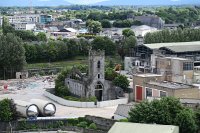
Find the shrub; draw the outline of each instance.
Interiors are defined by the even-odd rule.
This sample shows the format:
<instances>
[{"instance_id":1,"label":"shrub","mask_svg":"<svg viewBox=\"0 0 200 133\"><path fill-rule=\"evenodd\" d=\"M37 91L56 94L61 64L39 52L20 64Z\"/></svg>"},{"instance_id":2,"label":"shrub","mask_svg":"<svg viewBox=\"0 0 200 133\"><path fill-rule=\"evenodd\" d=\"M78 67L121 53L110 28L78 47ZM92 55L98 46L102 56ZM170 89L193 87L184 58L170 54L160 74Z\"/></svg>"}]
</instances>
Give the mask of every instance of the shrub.
<instances>
[{"instance_id":1,"label":"shrub","mask_svg":"<svg viewBox=\"0 0 200 133\"><path fill-rule=\"evenodd\" d=\"M88 124L86 121L84 121L80 122L77 126L79 127L86 128Z\"/></svg>"},{"instance_id":2,"label":"shrub","mask_svg":"<svg viewBox=\"0 0 200 133\"><path fill-rule=\"evenodd\" d=\"M120 75L119 75L113 80L113 84L119 87L121 87L126 93L128 91L129 83L129 82L126 76Z\"/></svg>"},{"instance_id":3,"label":"shrub","mask_svg":"<svg viewBox=\"0 0 200 133\"><path fill-rule=\"evenodd\" d=\"M95 123L91 123L88 128L91 129L95 129L96 131L97 127Z\"/></svg>"},{"instance_id":4,"label":"shrub","mask_svg":"<svg viewBox=\"0 0 200 133\"><path fill-rule=\"evenodd\" d=\"M118 121L123 122L128 122L128 119L121 119Z\"/></svg>"},{"instance_id":5,"label":"shrub","mask_svg":"<svg viewBox=\"0 0 200 133\"><path fill-rule=\"evenodd\" d=\"M79 122L79 120L77 119L67 119L68 124L74 126L76 126Z\"/></svg>"}]
</instances>

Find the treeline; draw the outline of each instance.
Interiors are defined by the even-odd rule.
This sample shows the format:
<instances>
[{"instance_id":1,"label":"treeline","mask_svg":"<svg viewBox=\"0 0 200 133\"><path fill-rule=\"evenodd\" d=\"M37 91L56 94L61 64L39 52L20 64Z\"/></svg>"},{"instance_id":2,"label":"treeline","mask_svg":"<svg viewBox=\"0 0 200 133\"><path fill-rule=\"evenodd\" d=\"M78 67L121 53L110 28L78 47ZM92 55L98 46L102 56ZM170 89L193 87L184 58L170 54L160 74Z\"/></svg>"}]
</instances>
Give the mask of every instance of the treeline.
<instances>
[{"instance_id":1,"label":"treeline","mask_svg":"<svg viewBox=\"0 0 200 133\"><path fill-rule=\"evenodd\" d=\"M144 38L145 41L143 41L147 44L154 43L159 43L176 42L185 42L196 41L200 41L200 29L186 29L188 28L184 29L170 30L164 30L152 33L147 33Z\"/></svg>"},{"instance_id":2,"label":"treeline","mask_svg":"<svg viewBox=\"0 0 200 133\"><path fill-rule=\"evenodd\" d=\"M197 6L193 6L195 7L186 7L182 8L178 7L162 8L161 8L156 11L156 15L157 15L163 19L164 20L166 21L164 22L168 24L173 23L182 23L186 25L189 25L200 19L200 8Z\"/></svg>"}]
</instances>

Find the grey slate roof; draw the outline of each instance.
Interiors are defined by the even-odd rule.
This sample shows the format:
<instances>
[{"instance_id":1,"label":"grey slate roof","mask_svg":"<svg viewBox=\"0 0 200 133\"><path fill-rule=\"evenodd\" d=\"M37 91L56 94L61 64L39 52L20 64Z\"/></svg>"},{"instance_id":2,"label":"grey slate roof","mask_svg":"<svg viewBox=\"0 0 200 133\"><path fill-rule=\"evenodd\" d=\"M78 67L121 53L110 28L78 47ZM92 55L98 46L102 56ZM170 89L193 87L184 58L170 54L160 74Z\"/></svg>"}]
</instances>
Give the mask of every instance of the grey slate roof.
<instances>
[{"instance_id":1,"label":"grey slate roof","mask_svg":"<svg viewBox=\"0 0 200 133\"><path fill-rule=\"evenodd\" d=\"M128 116L128 112L132 109L131 108L135 106L128 104L119 104L114 114L122 116L128 118L129 114Z\"/></svg>"}]
</instances>

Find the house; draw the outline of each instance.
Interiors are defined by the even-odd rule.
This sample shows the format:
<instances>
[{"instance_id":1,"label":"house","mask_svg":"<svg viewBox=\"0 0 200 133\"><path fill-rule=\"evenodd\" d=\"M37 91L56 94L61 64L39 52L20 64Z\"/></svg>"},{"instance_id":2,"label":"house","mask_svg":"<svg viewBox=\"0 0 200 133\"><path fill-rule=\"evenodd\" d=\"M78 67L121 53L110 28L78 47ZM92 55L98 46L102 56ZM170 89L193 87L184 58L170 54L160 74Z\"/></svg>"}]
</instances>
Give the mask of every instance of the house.
<instances>
[{"instance_id":1,"label":"house","mask_svg":"<svg viewBox=\"0 0 200 133\"><path fill-rule=\"evenodd\" d=\"M163 75L164 76L164 80L174 82L182 83L187 84L191 84L193 83L194 73L194 61L190 59L175 57L167 57L157 56L152 55L151 64L152 69L154 73Z\"/></svg>"},{"instance_id":2,"label":"house","mask_svg":"<svg viewBox=\"0 0 200 133\"><path fill-rule=\"evenodd\" d=\"M142 101L146 99L149 100L158 99L163 97L170 96L178 98L179 98L200 99L200 91L198 87L192 85L174 82L165 81L163 76L162 75L150 74L137 74L133 75L133 94L135 98L135 101L138 102Z\"/></svg>"},{"instance_id":3,"label":"house","mask_svg":"<svg viewBox=\"0 0 200 133\"><path fill-rule=\"evenodd\" d=\"M172 30L177 29L182 26L184 27L184 24L180 23L175 23L173 24L164 24L164 28L167 29L168 29Z\"/></svg>"},{"instance_id":4,"label":"house","mask_svg":"<svg viewBox=\"0 0 200 133\"><path fill-rule=\"evenodd\" d=\"M136 123L120 122L116 122L108 132L109 133L179 133L179 128L178 126L168 125L149 124Z\"/></svg>"},{"instance_id":5,"label":"house","mask_svg":"<svg viewBox=\"0 0 200 133\"><path fill-rule=\"evenodd\" d=\"M58 39L59 37L64 38L76 38L78 32L76 32L78 31L72 28L64 28L56 32L50 32L50 36L54 39Z\"/></svg>"},{"instance_id":6,"label":"house","mask_svg":"<svg viewBox=\"0 0 200 133\"><path fill-rule=\"evenodd\" d=\"M133 109L134 107L134 105L130 104L119 104L114 114L114 119L116 120L127 119L129 116L128 112L129 113L132 107Z\"/></svg>"},{"instance_id":7,"label":"house","mask_svg":"<svg viewBox=\"0 0 200 133\"><path fill-rule=\"evenodd\" d=\"M113 85L112 82L105 80L105 52L100 50L96 51L91 50L89 53L89 72L88 76L85 75L81 73L78 69L74 68L73 68L71 72L65 80L65 84L69 89L70 92L74 95L78 97L88 98L91 97L96 97L98 101L103 101L116 99L124 96L123 91L122 89Z\"/></svg>"}]
</instances>

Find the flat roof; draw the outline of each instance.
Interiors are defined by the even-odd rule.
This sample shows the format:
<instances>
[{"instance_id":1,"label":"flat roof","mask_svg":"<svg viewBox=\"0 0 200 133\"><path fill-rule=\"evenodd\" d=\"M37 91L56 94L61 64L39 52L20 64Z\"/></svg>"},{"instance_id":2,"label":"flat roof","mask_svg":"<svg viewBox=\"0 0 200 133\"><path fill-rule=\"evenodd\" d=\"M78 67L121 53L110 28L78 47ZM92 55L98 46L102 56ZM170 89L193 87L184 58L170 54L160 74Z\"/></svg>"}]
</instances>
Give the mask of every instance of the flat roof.
<instances>
[{"instance_id":1,"label":"flat roof","mask_svg":"<svg viewBox=\"0 0 200 133\"><path fill-rule=\"evenodd\" d=\"M176 57L164 57L168 59L178 60L187 61L191 59L189 59Z\"/></svg>"},{"instance_id":2,"label":"flat roof","mask_svg":"<svg viewBox=\"0 0 200 133\"><path fill-rule=\"evenodd\" d=\"M163 81L163 82L150 81L149 83L148 81L148 84L162 87L173 89L188 89L195 88L193 85L185 84L174 82Z\"/></svg>"},{"instance_id":3,"label":"flat roof","mask_svg":"<svg viewBox=\"0 0 200 133\"><path fill-rule=\"evenodd\" d=\"M148 73L144 74L136 74L133 76L142 77L162 77L162 75L155 74L151 73Z\"/></svg>"},{"instance_id":4,"label":"flat roof","mask_svg":"<svg viewBox=\"0 0 200 133\"><path fill-rule=\"evenodd\" d=\"M200 41L194 41L192 42L180 42L166 43L158 43L146 44L142 44L145 46L150 48L151 49L158 49L162 47L177 46L193 46L191 45L195 46L193 45L199 46L200 45Z\"/></svg>"}]
</instances>

